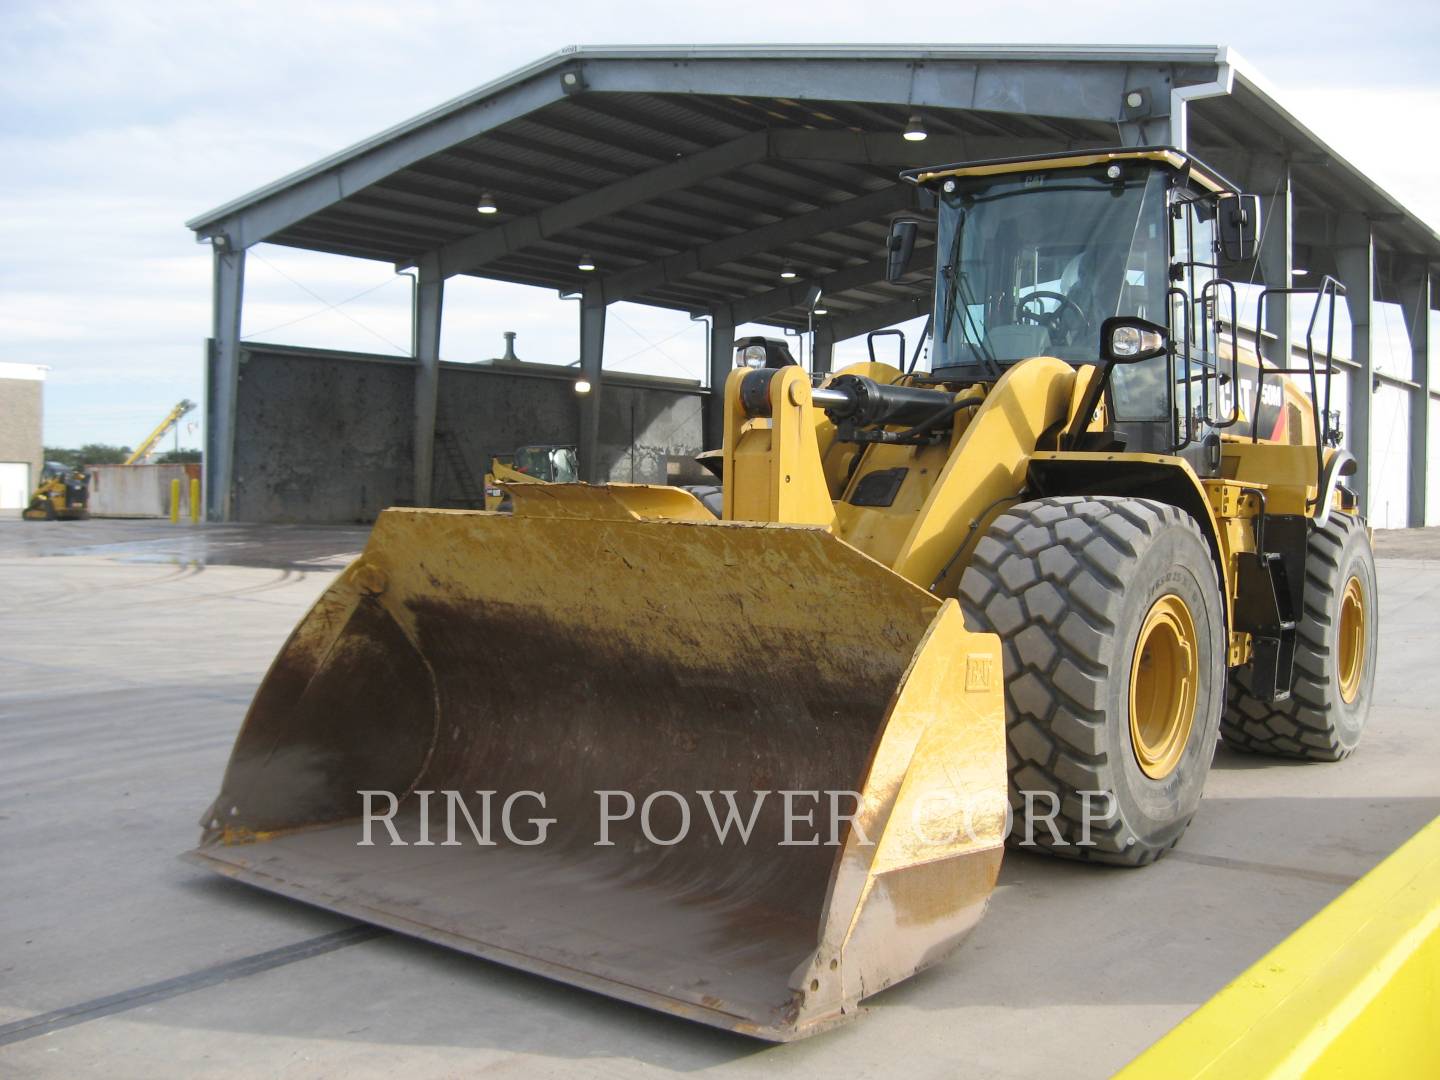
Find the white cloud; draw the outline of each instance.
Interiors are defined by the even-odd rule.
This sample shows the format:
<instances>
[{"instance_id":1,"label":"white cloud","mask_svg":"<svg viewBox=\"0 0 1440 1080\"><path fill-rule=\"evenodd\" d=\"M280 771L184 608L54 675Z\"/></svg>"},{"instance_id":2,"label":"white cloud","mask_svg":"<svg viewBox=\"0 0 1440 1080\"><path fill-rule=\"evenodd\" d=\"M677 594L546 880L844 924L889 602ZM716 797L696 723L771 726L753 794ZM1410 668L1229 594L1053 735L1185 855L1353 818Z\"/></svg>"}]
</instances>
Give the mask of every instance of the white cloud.
<instances>
[{"instance_id":1,"label":"white cloud","mask_svg":"<svg viewBox=\"0 0 1440 1080\"><path fill-rule=\"evenodd\" d=\"M47 442L135 441L180 397L201 395L201 345L210 328L209 255L185 231L182 221L572 42L886 41L899 35L890 9L859 0L837 0L823 9L744 2L704 7L649 0L617 6L558 0L542 5L327 0L303 5L236 0L195 3L9 0L0 17L0 313L0 358L49 364ZM1435 152L1422 136L1440 103L1440 5L1396 2L1383 14L1337 0L1266 5L1224 0L1193 10L1154 0L1058 5L1051 0L1015 0L1003 5L928 8L909 34L935 41L1177 41L1234 33L1233 43L1319 133L1432 222L1439 221ZM387 266L266 247L249 263L245 328L285 342L382 351L408 342L408 284ZM503 330L517 330L522 357L573 359L577 340L575 307L547 292L465 280L448 287L445 356L468 361L498 354ZM703 368L704 331L681 314L624 307L609 321L609 352L617 366L697 377ZM864 340L841 345L837 358L864 356ZM375 290L332 311L326 308L373 286Z\"/></svg>"},{"instance_id":2,"label":"white cloud","mask_svg":"<svg viewBox=\"0 0 1440 1080\"><path fill-rule=\"evenodd\" d=\"M1440 185L1435 181L1440 169L1440 150L1427 130L1440 109L1440 86L1432 84L1364 89L1355 86L1308 85L1280 95L1281 103L1312 131L1433 228L1440 231Z\"/></svg>"}]
</instances>

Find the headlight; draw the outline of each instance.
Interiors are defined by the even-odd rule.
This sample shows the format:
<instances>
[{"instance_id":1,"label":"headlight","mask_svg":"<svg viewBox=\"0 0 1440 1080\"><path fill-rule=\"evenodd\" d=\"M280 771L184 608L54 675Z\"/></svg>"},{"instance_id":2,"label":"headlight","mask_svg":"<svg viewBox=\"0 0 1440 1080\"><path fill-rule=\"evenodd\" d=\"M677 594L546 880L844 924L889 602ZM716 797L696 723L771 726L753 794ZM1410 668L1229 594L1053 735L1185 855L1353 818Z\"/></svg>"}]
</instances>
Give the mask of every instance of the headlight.
<instances>
[{"instance_id":1,"label":"headlight","mask_svg":"<svg viewBox=\"0 0 1440 1080\"><path fill-rule=\"evenodd\" d=\"M747 347L737 350L736 366L752 368L761 368L765 366L766 360L766 348L762 345L752 345Z\"/></svg>"}]
</instances>

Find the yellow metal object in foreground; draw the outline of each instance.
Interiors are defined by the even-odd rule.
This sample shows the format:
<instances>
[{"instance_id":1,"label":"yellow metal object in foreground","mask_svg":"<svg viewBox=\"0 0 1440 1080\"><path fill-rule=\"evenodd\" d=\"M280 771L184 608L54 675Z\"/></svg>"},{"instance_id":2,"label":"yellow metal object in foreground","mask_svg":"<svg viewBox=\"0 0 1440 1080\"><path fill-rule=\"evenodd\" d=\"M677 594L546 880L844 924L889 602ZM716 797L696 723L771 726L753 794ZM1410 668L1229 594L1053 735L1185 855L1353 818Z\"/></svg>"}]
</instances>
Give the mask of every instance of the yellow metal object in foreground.
<instances>
[{"instance_id":1,"label":"yellow metal object in foreground","mask_svg":"<svg viewBox=\"0 0 1440 1080\"><path fill-rule=\"evenodd\" d=\"M519 490L515 513L391 509L382 514L362 557L324 594L278 655L248 714L194 858L218 871L286 895L589 989L770 1040L799 1038L853 1015L860 999L943 958L980 916L1000 866L1006 813L1003 683L998 639L968 631L954 601L940 601L819 527L644 518L664 490L539 484ZM478 822L477 792L494 791L493 818L514 799L523 813L510 840L492 819L491 845L476 844L462 822L457 845L446 844L445 791L461 792ZM364 791L394 794L399 846L377 825L374 845L361 846ZM718 836L705 796L725 815L727 791L752 831ZM632 812L600 832L602 810L624 808L628 793ZM538 844L536 819L553 819Z\"/></svg>"},{"instance_id":2,"label":"yellow metal object in foreground","mask_svg":"<svg viewBox=\"0 0 1440 1080\"><path fill-rule=\"evenodd\" d=\"M1313 1077L1414 1078L1440 1076L1440 849L1440 822L1438 818L1118 1074L1120 1080L1242 1080L1246 1078Z\"/></svg>"},{"instance_id":3,"label":"yellow metal object in foreground","mask_svg":"<svg viewBox=\"0 0 1440 1080\"><path fill-rule=\"evenodd\" d=\"M1147 615L1139 633L1130 677L1129 722L1138 765L1152 779L1165 779L1177 765L1188 742L1193 725L1199 676L1196 657L1200 652L1192 614L1182 598L1172 593L1159 597Z\"/></svg>"}]
</instances>

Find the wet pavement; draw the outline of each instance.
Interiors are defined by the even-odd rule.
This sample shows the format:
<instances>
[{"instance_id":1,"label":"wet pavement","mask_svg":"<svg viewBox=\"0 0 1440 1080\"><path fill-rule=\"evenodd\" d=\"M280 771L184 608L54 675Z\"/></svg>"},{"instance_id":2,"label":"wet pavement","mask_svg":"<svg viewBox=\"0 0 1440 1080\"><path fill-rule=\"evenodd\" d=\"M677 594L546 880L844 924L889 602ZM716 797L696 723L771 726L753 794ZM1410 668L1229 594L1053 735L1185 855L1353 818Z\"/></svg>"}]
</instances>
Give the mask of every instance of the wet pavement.
<instances>
[{"instance_id":1,"label":"wet pavement","mask_svg":"<svg viewBox=\"0 0 1440 1080\"><path fill-rule=\"evenodd\" d=\"M0 557L94 557L132 563L195 564L205 566L240 566L295 570L325 566L343 567L361 551L370 531L370 525L192 524L185 520L175 525L163 520L92 519L84 521L30 522L0 519Z\"/></svg>"}]
</instances>

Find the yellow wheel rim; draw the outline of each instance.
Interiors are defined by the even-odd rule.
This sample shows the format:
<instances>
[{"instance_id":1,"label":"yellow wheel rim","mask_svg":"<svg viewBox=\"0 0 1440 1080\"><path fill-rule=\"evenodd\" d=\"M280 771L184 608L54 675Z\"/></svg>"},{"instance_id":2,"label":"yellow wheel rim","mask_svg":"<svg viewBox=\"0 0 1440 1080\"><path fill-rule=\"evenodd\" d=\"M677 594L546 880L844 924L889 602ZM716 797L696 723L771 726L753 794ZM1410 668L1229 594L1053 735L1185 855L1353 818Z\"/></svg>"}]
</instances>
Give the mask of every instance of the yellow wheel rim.
<instances>
[{"instance_id":1,"label":"yellow wheel rim","mask_svg":"<svg viewBox=\"0 0 1440 1080\"><path fill-rule=\"evenodd\" d=\"M1130 678L1129 721L1135 756L1142 771L1154 780L1164 779L1176 769L1188 742L1196 710L1199 658L1194 620L1186 603L1173 592L1158 599L1147 614L1138 637Z\"/></svg>"},{"instance_id":2,"label":"yellow wheel rim","mask_svg":"<svg viewBox=\"0 0 1440 1080\"><path fill-rule=\"evenodd\" d=\"M1337 656L1341 698L1346 704L1353 703L1358 695L1363 673L1366 644L1367 622L1364 593L1357 577L1348 578L1341 600L1339 623Z\"/></svg>"}]
</instances>

